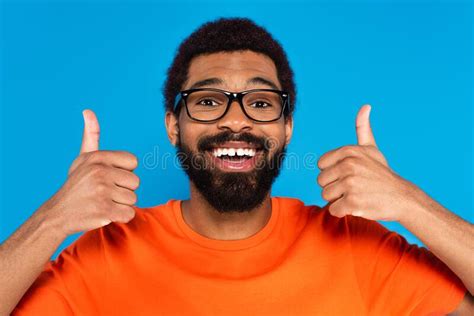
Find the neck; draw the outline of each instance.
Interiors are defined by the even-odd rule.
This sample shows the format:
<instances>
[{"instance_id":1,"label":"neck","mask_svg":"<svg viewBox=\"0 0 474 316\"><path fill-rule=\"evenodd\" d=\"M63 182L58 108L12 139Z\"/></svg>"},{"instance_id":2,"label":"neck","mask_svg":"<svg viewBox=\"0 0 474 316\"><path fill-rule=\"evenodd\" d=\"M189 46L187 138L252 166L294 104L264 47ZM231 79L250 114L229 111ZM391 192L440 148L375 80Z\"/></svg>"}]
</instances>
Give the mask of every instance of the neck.
<instances>
[{"instance_id":1,"label":"neck","mask_svg":"<svg viewBox=\"0 0 474 316\"><path fill-rule=\"evenodd\" d=\"M234 240L247 238L259 232L266 224L269 220L272 214L270 191L266 196L262 204L258 207L248 212L237 212L221 213L210 205L195 187L191 182L190 199L182 201L182 214L185 221L194 231L208 238L222 240Z\"/></svg>"}]
</instances>

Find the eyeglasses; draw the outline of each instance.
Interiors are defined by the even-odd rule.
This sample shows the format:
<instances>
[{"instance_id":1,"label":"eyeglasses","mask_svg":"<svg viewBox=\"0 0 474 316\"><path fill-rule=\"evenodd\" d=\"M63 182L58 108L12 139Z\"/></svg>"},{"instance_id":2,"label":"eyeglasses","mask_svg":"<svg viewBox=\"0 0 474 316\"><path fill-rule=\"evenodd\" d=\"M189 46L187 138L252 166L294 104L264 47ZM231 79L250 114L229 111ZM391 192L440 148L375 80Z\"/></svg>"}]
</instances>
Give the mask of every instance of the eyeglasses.
<instances>
[{"instance_id":1,"label":"eyeglasses","mask_svg":"<svg viewBox=\"0 0 474 316\"><path fill-rule=\"evenodd\" d=\"M209 122L218 120L224 117L234 100L238 101L242 110L247 117L258 122L270 122L278 120L289 107L289 94L284 91L269 89L254 89L235 93L213 88L202 88L198 89L190 89L179 92L175 99L174 110L176 114L179 104L183 101L188 115L191 119L202 122Z\"/></svg>"}]
</instances>

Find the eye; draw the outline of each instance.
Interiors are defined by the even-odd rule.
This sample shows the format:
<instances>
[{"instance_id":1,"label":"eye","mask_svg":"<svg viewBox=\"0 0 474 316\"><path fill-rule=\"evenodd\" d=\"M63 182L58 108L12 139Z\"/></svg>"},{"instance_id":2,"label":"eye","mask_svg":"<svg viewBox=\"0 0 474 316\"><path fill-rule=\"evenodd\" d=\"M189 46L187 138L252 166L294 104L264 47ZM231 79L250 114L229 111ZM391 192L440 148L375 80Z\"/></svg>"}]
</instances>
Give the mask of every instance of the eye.
<instances>
[{"instance_id":1,"label":"eye","mask_svg":"<svg viewBox=\"0 0 474 316\"><path fill-rule=\"evenodd\" d=\"M220 104L216 101L208 98L209 99L202 99L196 103L199 105L208 106L216 106Z\"/></svg>"},{"instance_id":2,"label":"eye","mask_svg":"<svg viewBox=\"0 0 474 316\"><path fill-rule=\"evenodd\" d=\"M255 108L264 108L271 107L273 106L269 103L264 101L257 101L249 105L252 107Z\"/></svg>"}]
</instances>

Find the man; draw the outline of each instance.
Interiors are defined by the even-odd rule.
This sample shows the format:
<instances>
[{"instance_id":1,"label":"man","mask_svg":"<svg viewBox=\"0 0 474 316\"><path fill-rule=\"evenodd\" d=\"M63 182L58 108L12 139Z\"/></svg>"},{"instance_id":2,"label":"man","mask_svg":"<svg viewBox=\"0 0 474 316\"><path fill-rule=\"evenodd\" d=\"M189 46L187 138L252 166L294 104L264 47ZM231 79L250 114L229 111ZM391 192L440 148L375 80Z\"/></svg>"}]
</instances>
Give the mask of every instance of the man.
<instances>
[{"instance_id":1,"label":"man","mask_svg":"<svg viewBox=\"0 0 474 316\"><path fill-rule=\"evenodd\" d=\"M473 312L473 255L474 227L442 207L413 184L394 173L377 147L369 122L370 105L362 107L356 121L358 144L336 149L320 157L318 182L323 188L323 197L329 202L325 207L308 206L296 199L270 196L271 185L278 175L286 148L292 136L295 89L292 72L283 49L265 30L247 19L221 19L202 26L183 42L169 70L165 90L167 133L190 180L190 200L170 200L166 204L148 208L134 207L139 179L133 173L138 160L130 153L99 150L99 124L92 110L84 111L85 126L80 156L73 162L65 185L3 244L1 250L1 289L2 313L24 314L189 315L433 315L452 313L467 315ZM422 240L432 251L409 244L399 235L384 228L376 220L397 220ZM46 263L65 236L79 231L88 231L53 262Z\"/></svg>"}]
</instances>

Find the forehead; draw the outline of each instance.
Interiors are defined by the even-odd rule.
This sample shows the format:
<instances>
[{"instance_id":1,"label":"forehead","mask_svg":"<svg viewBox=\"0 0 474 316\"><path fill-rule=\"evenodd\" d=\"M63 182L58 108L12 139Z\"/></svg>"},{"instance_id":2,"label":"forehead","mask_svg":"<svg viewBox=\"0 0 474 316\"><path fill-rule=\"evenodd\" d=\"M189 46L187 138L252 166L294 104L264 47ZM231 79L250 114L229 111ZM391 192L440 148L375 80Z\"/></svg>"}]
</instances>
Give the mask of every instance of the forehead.
<instances>
[{"instance_id":1,"label":"forehead","mask_svg":"<svg viewBox=\"0 0 474 316\"><path fill-rule=\"evenodd\" d=\"M276 67L272 59L265 55L249 51L238 51L234 52L222 52L199 56L194 58L191 62L188 73L188 78L184 85L184 89L188 89L197 82L212 78L222 79L222 83L212 85L219 86L225 89L234 90L239 90L251 87L256 87L260 85L263 88L271 88L266 85L255 81L249 82L252 78L257 77L265 79L274 83L278 89L282 89L278 80Z\"/></svg>"}]
</instances>

